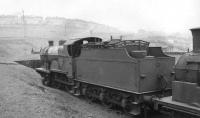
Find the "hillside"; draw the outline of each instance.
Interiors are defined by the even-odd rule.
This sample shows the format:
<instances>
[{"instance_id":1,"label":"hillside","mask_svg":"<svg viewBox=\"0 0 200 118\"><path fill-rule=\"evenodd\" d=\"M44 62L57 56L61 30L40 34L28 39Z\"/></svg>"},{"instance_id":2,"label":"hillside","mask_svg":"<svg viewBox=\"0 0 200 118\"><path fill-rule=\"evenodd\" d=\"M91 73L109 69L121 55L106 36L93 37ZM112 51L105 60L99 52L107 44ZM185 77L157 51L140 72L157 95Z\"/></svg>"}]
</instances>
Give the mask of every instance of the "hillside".
<instances>
[{"instance_id":1,"label":"hillside","mask_svg":"<svg viewBox=\"0 0 200 118\"><path fill-rule=\"evenodd\" d=\"M54 17L48 17L46 18L30 16L25 16L24 18L20 17L10 16L0 16L0 57L5 60L11 60L22 59L26 57L31 58L32 56L37 57L39 56L31 55L30 53L32 49L38 51L42 47L47 45L48 40L54 40L57 44L58 40L62 39L66 40L72 38L77 38L89 36L97 36L102 38L105 40L109 40L111 35L118 39L121 34L123 37L123 39L127 39L131 40L138 39L145 40L151 42L151 46L161 46L168 51L185 51L189 48L191 48L191 36L187 36L180 34L166 34L162 32L157 32L141 30L135 33L126 33L119 30L115 28L105 25L87 21L76 19L69 19Z\"/></svg>"},{"instance_id":2,"label":"hillside","mask_svg":"<svg viewBox=\"0 0 200 118\"><path fill-rule=\"evenodd\" d=\"M109 33L121 33L118 29L114 28L104 25L92 22L85 21L76 19L66 19L54 17L49 17L44 20L42 20L42 22L40 17L24 17L26 18L24 24L18 17L18 19L13 16L0 16L0 57L5 60L12 60L19 59L29 56L35 56L30 54L31 50L33 49L38 51L41 47L43 47L47 45L48 40L54 40L57 44L58 40L66 40L70 38L75 38L79 37L92 36L94 32L99 32L103 31Z\"/></svg>"},{"instance_id":3,"label":"hillside","mask_svg":"<svg viewBox=\"0 0 200 118\"><path fill-rule=\"evenodd\" d=\"M151 43L150 46L158 46L162 47L164 51L171 52L183 52L188 50L188 47L191 51L192 49L192 35L188 30L187 34L181 33L165 34L167 33L161 32L151 31L139 30L137 33L127 34L123 37L126 39L138 39L148 41Z\"/></svg>"}]
</instances>

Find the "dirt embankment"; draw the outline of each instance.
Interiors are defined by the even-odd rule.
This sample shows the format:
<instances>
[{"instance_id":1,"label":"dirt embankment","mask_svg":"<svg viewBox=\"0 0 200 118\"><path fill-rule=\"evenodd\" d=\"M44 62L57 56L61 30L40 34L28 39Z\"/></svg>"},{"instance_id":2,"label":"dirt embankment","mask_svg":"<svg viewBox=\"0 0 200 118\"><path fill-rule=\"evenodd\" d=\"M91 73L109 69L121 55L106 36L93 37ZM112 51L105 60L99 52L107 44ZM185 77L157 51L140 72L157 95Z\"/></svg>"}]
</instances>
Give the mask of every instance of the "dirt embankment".
<instances>
[{"instance_id":1,"label":"dirt embankment","mask_svg":"<svg viewBox=\"0 0 200 118\"><path fill-rule=\"evenodd\" d=\"M127 118L128 116L118 114L114 111L110 111L104 107L98 104L89 102L89 101L77 98L63 91L58 90L46 87L41 84L41 77L33 70L28 68L21 65L9 63L7 64L0 64L0 72L1 78L0 87L0 117L3 118Z\"/></svg>"}]
</instances>

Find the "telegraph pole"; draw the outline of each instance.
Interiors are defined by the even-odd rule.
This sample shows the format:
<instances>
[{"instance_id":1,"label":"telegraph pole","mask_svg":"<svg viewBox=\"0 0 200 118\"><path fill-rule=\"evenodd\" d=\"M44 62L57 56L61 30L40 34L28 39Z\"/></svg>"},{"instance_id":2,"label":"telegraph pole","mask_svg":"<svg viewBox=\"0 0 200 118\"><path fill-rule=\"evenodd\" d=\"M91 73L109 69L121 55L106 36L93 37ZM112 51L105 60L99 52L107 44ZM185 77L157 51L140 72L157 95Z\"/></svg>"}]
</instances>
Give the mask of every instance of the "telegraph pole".
<instances>
[{"instance_id":1,"label":"telegraph pole","mask_svg":"<svg viewBox=\"0 0 200 118\"><path fill-rule=\"evenodd\" d=\"M90 30L90 36L94 35L93 34L93 30Z\"/></svg>"},{"instance_id":2,"label":"telegraph pole","mask_svg":"<svg viewBox=\"0 0 200 118\"><path fill-rule=\"evenodd\" d=\"M64 33L65 32L64 34L66 37L67 33L67 24L65 19L65 29Z\"/></svg>"},{"instance_id":3,"label":"telegraph pole","mask_svg":"<svg viewBox=\"0 0 200 118\"><path fill-rule=\"evenodd\" d=\"M22 10L22 15L23 27L23 36L25 39L25 21L24 10Z\"/></svg>"}]
</instances>

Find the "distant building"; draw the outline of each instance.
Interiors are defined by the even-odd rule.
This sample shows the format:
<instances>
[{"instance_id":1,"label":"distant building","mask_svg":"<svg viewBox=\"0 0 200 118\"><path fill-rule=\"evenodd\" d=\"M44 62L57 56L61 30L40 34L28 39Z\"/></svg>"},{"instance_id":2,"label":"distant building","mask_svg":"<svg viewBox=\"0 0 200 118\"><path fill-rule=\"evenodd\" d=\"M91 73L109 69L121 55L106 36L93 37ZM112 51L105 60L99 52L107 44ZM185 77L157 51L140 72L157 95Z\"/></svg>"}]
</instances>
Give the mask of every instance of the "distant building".
<instances>
[{"instance_id":1,"label":"distant building","mask_svg":"<svg viewBox=\"0 0 200 118\"><path fill-rule=\"evenodd\" d=\"M46 16L45 21L46 24L55 25L64 25L66 23L66 19L61 17L47 17Z\"/></svg>"},{"instance_id":2,"label":"distant building","mask_svg":"<svg viewBox=\"0 0 200 118\"><path fill-rule=\"evenodd\" d=\"M0 18L0 25L13 24L18 24L18 16L10 15L1 15Z\"/></svg>"},{"instance_id":3,"label":"distant building","mask_svg":"<svg viewBox=\"0 0 200 118\"><path fill-rule=\"evenodd\" d=\"M163 46L162 48L163 52L173 52L174 51L174 47L172 46Z\"/></svg>"},{"instance_id":4,"label":"distant building","mask_svg":"<svg viewBox=\"0 0 200 118\"><path fill-rule=\"evenodd\" d=\"M25 24L41 24L43 21L43 17L37 16L24 16L24 20ZM22 19L23 20L23 16ZM23 23L23 21L21 22Z\"/></svg>"}]
</instances>

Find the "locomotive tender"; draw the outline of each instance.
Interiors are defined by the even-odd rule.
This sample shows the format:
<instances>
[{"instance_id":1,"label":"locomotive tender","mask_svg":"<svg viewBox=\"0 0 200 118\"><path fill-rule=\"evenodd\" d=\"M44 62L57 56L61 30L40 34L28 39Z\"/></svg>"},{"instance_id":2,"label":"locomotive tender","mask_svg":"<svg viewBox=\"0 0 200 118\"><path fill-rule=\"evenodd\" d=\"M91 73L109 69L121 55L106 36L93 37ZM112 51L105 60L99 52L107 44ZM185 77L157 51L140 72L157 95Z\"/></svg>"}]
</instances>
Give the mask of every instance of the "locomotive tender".
<instances>
[{"instance_id":1,"label":"locomotive tender","mask_svg":"<svg viewBox=\"0 0 200 118\"><path fill-rule=\"evenodd\" d=\"M173 79L173 67L175 63L175 58L165 55L162 51L160 47L149 47L149 42L141 40L118 40L102 41L102 39L97 37L87 37L85 38L75 39L64 41L59 41L59 46L54 46L52 41L49 42L49 46L41 50L41 57L42 67L35 70L44 78L42 83L49 86L53 86L57 88L63 88L77 96L81 95L91 99L98 99L103 103L108 105L110 104L120 106L126 111L132 114L137 115L141 114L142 111L148 107L152 101L153 96L161 97L170 95L171 89L171 83Z\"/></svg>"}]
</instances>

